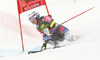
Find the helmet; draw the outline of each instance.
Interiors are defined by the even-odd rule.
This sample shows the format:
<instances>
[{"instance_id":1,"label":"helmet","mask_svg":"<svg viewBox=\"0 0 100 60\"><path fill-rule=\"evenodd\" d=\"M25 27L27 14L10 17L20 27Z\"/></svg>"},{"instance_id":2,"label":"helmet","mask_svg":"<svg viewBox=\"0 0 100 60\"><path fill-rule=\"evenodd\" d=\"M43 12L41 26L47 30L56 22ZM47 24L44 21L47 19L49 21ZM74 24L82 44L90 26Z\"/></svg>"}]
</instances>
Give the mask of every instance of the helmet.
<instances>
[{"instance_id":1,"label":"helmet","mask_svg":"<svg viewBox=\"0 0 100 60\"><path fill-rule=\"evenodd\" d=\"M35 20L35 19L39 20L40 18L40 14L37 12L33 11L32 13L28 15L29 19L31 22Z\"/></svg>"}]
</instances>

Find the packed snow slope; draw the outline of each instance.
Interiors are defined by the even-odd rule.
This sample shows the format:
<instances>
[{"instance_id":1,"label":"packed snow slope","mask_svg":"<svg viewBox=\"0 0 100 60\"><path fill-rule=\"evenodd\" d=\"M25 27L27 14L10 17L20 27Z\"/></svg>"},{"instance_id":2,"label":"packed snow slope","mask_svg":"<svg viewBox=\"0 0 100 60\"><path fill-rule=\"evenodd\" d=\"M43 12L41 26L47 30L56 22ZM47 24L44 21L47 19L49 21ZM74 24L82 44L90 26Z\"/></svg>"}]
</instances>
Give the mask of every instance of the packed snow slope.
<instances>
[{"instance_id":1,"label":"packed snow slope","mask_svg":"<svg viewBox=\"0 0 100 60\"><path fill-rule=\"evenodd\" d=\"M31 55L26 54L27 52L27 47L30 50L34 47L42 44L42 36L36 31L35 26L36 25L31 24L28 20L26 16L31 12L35 10L32 10L28 12L21 14L23 35L25 48L25 55L24 53L20 54L16 54L21 52L21 46L20 31L19 27L17 5L16 0L10 0L6 2L2 0L2 2L0 2L0 37L0 60L42 60L40 59L45 60L100 60L100 25L100 1L98 0L78 0L58 0L46 0L50 14L52 15L56 22L60 24L61 23L80 13L90 8L95 7L95 8L72 20L64 24L63 25L69 28L71 33L71 34L75 35L79 35L80 37L81 38L76 41L72 42L69 42L63 43L67 45L68 46L64 47L55 49L47 50L39 53L33 54L29 54ZM39 10L44 8L40 7L40 9L36 9L35 11L38 11L43 15L47 13L43 10ZM4 57L4 54L6 50L6 54L9 54L9 57L8 55ZM10 54L12 53L8 53L10 48L11 51L9 51L14 53ZM17 55L12 55L15 54Z\"/></svg>"}]
</instances>

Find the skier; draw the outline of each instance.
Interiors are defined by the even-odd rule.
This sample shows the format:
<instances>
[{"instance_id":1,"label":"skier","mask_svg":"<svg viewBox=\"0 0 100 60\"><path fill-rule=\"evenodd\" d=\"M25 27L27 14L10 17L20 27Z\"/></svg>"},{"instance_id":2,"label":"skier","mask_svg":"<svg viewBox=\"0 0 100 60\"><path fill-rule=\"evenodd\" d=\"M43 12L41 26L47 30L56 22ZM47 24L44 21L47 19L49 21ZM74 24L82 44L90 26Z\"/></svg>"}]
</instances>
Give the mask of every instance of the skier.
<instances>
[{"instance_id":1,"label":"skier","mask_svg":"<svg viewBox=\"0 0 100 60\"><path fill-rule=\"evenodd\" d=\"M60 41L64 41L64 39L68 41L72 41L70 42L74 41L73 36L74 35L70 35L69 30L68 28L58 24L59 23L56 23L54 19L53 19L51 15L45 16L40 17L40 14L39 13L34 11L34 13L33 11L30 15L29 13L29 21L33 23L34 24L36 24L36 27L39 32L43 35L43 47L42 45L41 50L45 50L47 46L47 43L51 44L55 47L59 46L58 45L59 40Z\"/></svg>"}]
</instances>

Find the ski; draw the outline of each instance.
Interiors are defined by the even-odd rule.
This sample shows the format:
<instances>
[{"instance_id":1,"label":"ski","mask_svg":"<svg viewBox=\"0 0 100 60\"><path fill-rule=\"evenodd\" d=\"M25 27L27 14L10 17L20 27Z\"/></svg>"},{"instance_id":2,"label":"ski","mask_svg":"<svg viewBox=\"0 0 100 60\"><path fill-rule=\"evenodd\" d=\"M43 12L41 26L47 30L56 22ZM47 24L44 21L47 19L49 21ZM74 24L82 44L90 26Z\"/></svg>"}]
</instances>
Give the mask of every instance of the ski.
<instances>
[{"instance_id":1,"label":"ski","mask_svg":"<svg viewBox=\"0 0 100 60\"><path fill-rule=\"evenodd\" d=\"M32 54L40 52L45 51L45 50L40 50L38 51L29 51L28 54L31 54L32 52ZM47 50L50 49L54 49L62 47L65 47L63 46L56 46L58 47L50 48L45 49Z\"/></svg>"},{"instance_id":2,"label":"ski","mask_svg":"<svg viewBox=\"0 0 100 60\"><path fill-rule=\"evenodd\" d=\"M28 54L32 53L43 52L41 50L39 51L29 51Z\"/></svg>"}]
</instances>

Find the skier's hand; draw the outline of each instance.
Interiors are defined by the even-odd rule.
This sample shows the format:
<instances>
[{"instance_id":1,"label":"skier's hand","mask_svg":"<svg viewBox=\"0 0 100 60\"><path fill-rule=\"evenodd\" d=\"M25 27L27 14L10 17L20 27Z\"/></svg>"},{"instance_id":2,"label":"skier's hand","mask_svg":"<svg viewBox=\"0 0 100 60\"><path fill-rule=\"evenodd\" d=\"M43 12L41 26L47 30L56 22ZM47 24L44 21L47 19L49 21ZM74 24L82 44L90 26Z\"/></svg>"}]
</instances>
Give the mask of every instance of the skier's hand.
<instances>
[{"instance_id":1,"label":"skier's hand","mask_svg":"<svg viewBox=\"0 0 100 60\"><path fill-rule=\"evenodd\" d=\"M48 16L52 17L53 16L49 14Z\"/></svg>"},{"instance_id":2,"label":"skier's hand","mask_svg":"<svg viewBox=\"0 0 100 60\"><path fill-rule=\"evenodd\" d=\"M44 33L48 35L49 34L49 30L50 29L46 28L44 29Z\"/></svg>"}]
</instances>

